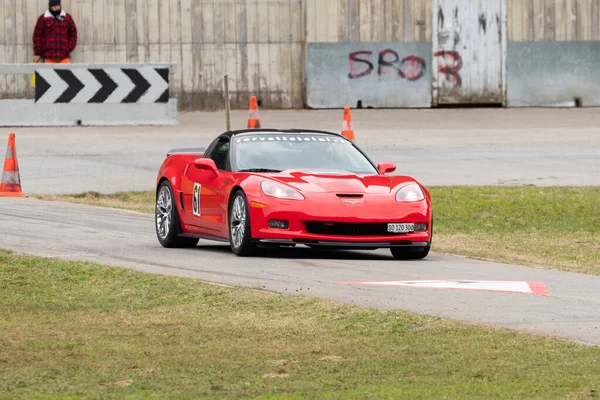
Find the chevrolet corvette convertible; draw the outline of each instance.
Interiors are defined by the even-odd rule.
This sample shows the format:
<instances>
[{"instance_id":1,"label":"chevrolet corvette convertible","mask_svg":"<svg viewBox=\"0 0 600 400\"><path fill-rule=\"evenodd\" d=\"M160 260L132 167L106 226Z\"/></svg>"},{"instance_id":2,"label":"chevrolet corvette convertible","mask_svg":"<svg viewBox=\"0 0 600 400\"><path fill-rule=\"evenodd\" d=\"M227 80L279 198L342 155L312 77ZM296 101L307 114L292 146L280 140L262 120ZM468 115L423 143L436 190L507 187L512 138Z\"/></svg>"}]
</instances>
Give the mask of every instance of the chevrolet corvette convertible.
<instances>
[{"instance_id":1,"label":"chevrolet corvette convertible","mask_svg":"<svg viewBox=\"0 0 600 400\"><path fill-rule=\"evenodd\" d=\"M432 240L432 215L430 194L419 182L408 176L389 175L397 168L392 162L374 163L356 144L337 133L311 130L246 129L226 132L215 138L207 148L174 149L169 151L159 170L156 183L156 232L159 243L165 247L195 247L200 239L228 242L233 253L239 256L255 255L258 248L302 245L334 249L369 249L388 248L396 259L421 259L428 255Z\"/></svg>"}]
</instances>

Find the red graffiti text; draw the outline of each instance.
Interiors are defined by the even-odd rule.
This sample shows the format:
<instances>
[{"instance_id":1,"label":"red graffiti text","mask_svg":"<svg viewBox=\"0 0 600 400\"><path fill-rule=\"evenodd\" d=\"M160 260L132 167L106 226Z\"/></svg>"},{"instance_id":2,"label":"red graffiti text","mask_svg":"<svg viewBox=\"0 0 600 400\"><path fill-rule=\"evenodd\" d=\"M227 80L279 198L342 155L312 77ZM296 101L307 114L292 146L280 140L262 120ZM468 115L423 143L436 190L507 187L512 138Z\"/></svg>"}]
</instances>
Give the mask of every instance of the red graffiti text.
<instances>
[{"instance_id":1,"label":"red graffiti text","mask_svg":"<svg viewBox=\"0 0 600 400\"><path fill-rule=\"evenodd\" d=\"M425 60L419 57L412 55L406 57L401 60L397 52L391 49L387 49L380 52L378 56L377 67L377 73L379 76L391 74L397 78L403 78L411 81L415 81L421 78L426 72L426 65ZM374 69L374 65L371 61L372 51L357 51L349 54L350 72L347 76L351 79L356 79L370 75Z\"/></svg>"},{"instance_id":2,"label":"red graffiti text","mask_svg":"<svg viewBox=\"0 0 600 400\"><path fill-rule=\"evenodd\" d=\"M459 73L462 66L462 59L459 53L455 51L439 51L435 53L434 52L434 56L439 57L438 66L438 71L446 76L447 81L451 82L457 87L461 87L462 83L461 77Z\"/></svg>"}]
</instances>

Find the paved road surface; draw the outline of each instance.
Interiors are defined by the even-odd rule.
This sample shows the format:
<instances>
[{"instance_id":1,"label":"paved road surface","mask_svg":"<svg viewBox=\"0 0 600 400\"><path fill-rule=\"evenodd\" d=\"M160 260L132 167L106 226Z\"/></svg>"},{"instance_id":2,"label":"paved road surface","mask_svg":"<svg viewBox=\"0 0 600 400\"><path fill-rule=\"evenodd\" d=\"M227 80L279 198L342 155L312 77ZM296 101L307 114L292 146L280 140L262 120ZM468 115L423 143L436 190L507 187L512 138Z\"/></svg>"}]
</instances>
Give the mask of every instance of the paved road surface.
<instances>
[{"instance_id":1,"label":"paved road surface","mask_svg":"<svg viewBox=\"0 0 600 400\"><path fill-rule=\"evenodd\" d=\"M405 262L392 259L388 250L369 252L317 252L307 249L295 249L285 255L280 253L264 258L239 258L233 255L227 246L204 241L195 249L174 250L161 248L155 237L152 216L130 212L62 203L43 202L35 199L0 199L0 247L38 255L91 261L149 272L199 278L234 285L257 287L288 294L303 294L328 298L361 306L381 308L398 308L461 320L568 337L588 343L600 345L600 277L483 262L464 258L431 254L426 260ZM341 281L421 280L419 279L455 279L541 281L546 285L550 295L542 295L406 288L339 285Z\"/></svg>"},{"instance_id":2,"label":"paved road surface","mask_svg":"<svg viewBox=\"0 0 600 400\"><path fill-rule=\"evenodd\" d=\"M426 185L475 184L600 185L600 113L593 109L440 109L434 110L353 110L353 124L359 145L369 152L375 161L395 161L398 165L398 173L412 175ZM169 148L206 146L214 136L224 130L223 112L183 114L179 127L135 127L113 128L90 127L50 128L2 128L6 135L12 130L17 134L17 147L24 189L27 193L73 193L91 190L102 192L153 189L157 169ZM300 127L340 131L342 111L261 111L262 127L286 128ZM238 129L246 126L247 111L233 111L232 126Z\"/></svg>"},{"instance_id":3,"label":"paved road surface","mask_svg":"<svg viewBox=\"0 0 600 400\"><path fill-rule=\"evenodd\" d=\"M301 249L292 251L289 256L275 256L264 259L245 259L234 257L226 246L204 243L193 250L167 250L160 247L155 238L152 217L128 212L24 199L0 199L0 247L33 254L91 261L152 272L195 277L237 285L255 286L284 293L316 295L362 306L405 309L469 321L566 336L589 343L600 344L600 278L560 272L490 263L435 254L420 262L397 262L390 257L389 251L322 253ZM398 164L398 173L412 175L427 185L478 184L600 185L600 113L592 109L472 109L448 110L355 110L353 124L359 145L368 151L376 161L390 160ZM158 166L169 148L205 146L224 126L222 113L194 113L183 115L179 127L75 128L34 128L2 129L17 133L17 148L24 190L28 193L73 193L91 190L106 192L153 189ZM468 279L543 281L550 291L549 295L533 295L427 289L338 285L341 281L428 279ZM340 131L342 113L338 111L260 111L263 127L302 127ZM245 127L247 112L233 111L233 128Z\"/></svg>"}]
</instances>

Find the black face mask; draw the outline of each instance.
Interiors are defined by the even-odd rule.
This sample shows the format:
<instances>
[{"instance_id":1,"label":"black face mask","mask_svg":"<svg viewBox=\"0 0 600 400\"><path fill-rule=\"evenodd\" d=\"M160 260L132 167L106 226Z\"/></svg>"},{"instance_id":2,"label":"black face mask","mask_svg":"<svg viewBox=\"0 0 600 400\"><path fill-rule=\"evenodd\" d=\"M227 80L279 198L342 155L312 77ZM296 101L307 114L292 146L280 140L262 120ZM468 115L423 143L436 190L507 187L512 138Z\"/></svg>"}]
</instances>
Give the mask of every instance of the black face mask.
<instances>
[{"instance_id":1,"label":"black face mask","mask_svg":"<svg viewBox=\"0 0 600 400\"><path fill-rule=\"evenodd\" d=\"M49 4L49 10L52 15L56 18L60 15L61 11L62 10L57 11L53 11L51 8L54 6L59 6L61 5L61 1L59 0L50 0L48 6Z\"/></svg>"}]
</instances>

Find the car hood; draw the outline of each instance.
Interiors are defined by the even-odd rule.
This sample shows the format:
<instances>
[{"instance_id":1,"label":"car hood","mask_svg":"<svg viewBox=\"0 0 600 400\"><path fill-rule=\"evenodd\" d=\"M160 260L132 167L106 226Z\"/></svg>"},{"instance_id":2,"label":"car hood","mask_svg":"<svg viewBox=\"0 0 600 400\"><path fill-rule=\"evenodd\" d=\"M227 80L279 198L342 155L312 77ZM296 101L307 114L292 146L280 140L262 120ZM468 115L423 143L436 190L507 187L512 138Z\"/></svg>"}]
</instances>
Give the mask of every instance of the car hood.
<instances>
[{"instance_id":1,"label":"car hood","mask_svg":"<svg viewBox=\"0 0 600 400\"><path fill-rule=\"evenodd\" d=\"M329 170L325 171L311 170L288 170L273 174L260 174L279 182L286 184L303 192L337 193L356 194L390 194L393 188L404 181L414 181L410 178L406 177L378 175L359 175L346 171L335 171Z\"/></svg>"}]
</instances>

